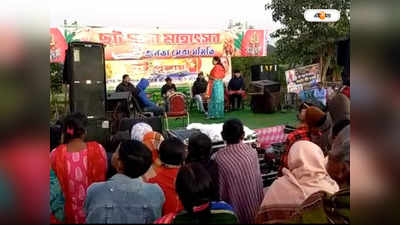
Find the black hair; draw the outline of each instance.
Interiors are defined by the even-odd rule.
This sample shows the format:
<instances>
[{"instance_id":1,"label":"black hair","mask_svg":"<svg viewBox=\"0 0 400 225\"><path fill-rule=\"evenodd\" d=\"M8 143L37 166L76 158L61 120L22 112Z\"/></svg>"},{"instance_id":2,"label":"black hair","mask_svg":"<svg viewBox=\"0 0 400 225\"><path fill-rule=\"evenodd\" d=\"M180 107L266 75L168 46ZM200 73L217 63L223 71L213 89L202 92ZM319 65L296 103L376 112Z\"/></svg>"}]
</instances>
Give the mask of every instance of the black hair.
<instances>
[{"instance_id":1,"label":"black hair","mask_svg":"<svg viewBox=\"0 0 400 225\"><path fill-rule=\"evenodd\" d=\"M300 113L303 109L307 109L308 107L315 106L311 103L307 102L303 102L299 107L299 111Z\"/></svg>"},{"instance_id":2,"label":"black hair","mask_svg":"<svg viewBox=\"0 0 400 225\"><path fill-rule=\"evenodd\" d=\"M185 146L183 142L179 139L174 137L170 137L163 141L160 146L159 151L160 158L161 162L167 164L172 165L176 165L176 166L180 165L184 162L185 158Z\"/></svg>"},{"instance_id":3,"label":"black hair","mask_svg":"<svg viewBox=\"0 0 400 225\"><path fill-rule=\"evenodd\" d=\"M129 77L129 75L128 74L124 74L122 78L123 80L127 77Z\"/></svg>"},{"instance_id":4,"label":"black hair","mask_svg":"<svg viewBox=\"0 0 400 225\"><path fill-rule=\"evenodd\" d=\"M203 75L204 77L204 73L201 71L197 74L199 75Z\"/></svg>"},{"instance_id":5,"label":"black hair","mask_svg":"<svg viewBox=\"0 0 400 225\"><path fill-rule=\"evenodd\" d=\"M131 178L136 178L143 175L150 167L152 163L152 154L150 150L142 143L138 141L134 140L127 140L122 142L121 142L118 154L119 154L119 158L123 165L123 173Z\"/></svg>"},{"instance_id":6,"label":"black hair","mask_svg":"<svg viewBox=\"0 0 400 225\"><path fill-rule=\"evenodd\" d=\"M213 59L214 60L218 62L216 63L222 65L221 58L217 56L214 56Z\"/></svg>"},{"instance_id":7,"label":"black hair","mask_svg":"<svg viewBox=\"0 0 400 225\"><path fill-rule=\"evenodd\" d=\"M206 135L202 133L197 133L199 134L194 134L189 137L188 151L188 155L186 159L187 164L188 163L193 162L199 162L203 164L204 165L203 163L207 163L210 159L211 155L212 142L210 138Z\"/></svg>"},{"instance_id":8,"label":"black hair","mask_svg":"<svg viewBox=\"0 0 400 225\"><path fill-rule=\"evenodd\" d=\"M167 83L167 81L171 81L173 80L169 77L168 76L165 80Z\"/></svg>"},{"instance_id":9,"label":"black hair","mask_svg":"<svg viewBox=\"0 0 400 225\"><path fill-rule=\"evenodd\" d=\"M193 212L193 207L202 205L212 201L213 191L214 191L212 179L208 172L201 164L197 163L190 163L181 167L177 175L175 186L176 187L176 191L182 204L187 212L195 215L195 217L199 222L207 220L210 213L210 206L208 209L198 212Z\"/></svg>"},{"instance_id":10,"label":"black hair","mask_svg":"<svg viewBox=\"0 0 400 225\"><path fill-rule=\"evenodd\" d=\"M236 73L240 73L240 70L237 69L233 71L234 75Z\"/></svg>"},{"instance_id":11,"label":"black hair","mask_svg":"<svg viewBox=\"0 0 400 225\"><path fill-rule=\"evenodd\" d=\"M244 134L244 130L243 125L241 121L237 119L229 119L231 120L227 120L223 125L223 130L221 133L222 136L225 141L229 144L236 144L240 142L242 137Z\"/></svg>"},{"instance_id":12,"label":"black hair","mask_svg":"<svg viewBox=\"0 0 400 225\"><path fill-rule=\"evenodd\" d=\"M64 142L65 144L69 143L72 139L78 138L82 138L86 131L88 125L88 121L87 116L79 112L78 112L67 115L63 121L63 126L62 131L64 135Z\"/></svg>"}]
</instances>

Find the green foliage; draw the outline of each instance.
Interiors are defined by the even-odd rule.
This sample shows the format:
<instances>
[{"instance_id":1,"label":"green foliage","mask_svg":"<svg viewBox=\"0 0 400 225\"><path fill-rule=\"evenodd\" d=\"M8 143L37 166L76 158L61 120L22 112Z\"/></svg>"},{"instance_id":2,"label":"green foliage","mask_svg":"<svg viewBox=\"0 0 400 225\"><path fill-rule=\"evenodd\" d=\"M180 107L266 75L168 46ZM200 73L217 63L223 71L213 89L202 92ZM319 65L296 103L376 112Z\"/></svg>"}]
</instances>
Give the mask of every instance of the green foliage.
<instances>
[{"instance_id":1,"label":"green foliage","mask_svg":"<svg viewBox=\"0 0 400 225\"><path fill-rule=\"evenodd\" d=\"M59 63L50 63L50 89L52 94L58 94L62 93L63 72L63 65Z\"/></svg>"},{"instance_id":2,"label":"green foliage","mask_svg":"<svg viewBox=\"0 0 400 225\"><path fill-rule=\"evenodd\" d=\"M236 49L241 49L243 37L244 36L244 32L240 32L242 33L237 33L237 37L234 41L234 45Z\"/></svg>"},{"instance_id":3,"label":"green foliage","mask_svg":"<svg viewBox=\"0 0 400 225\"><path fill-rule=\"evenodd\" d=\"M274 0L266 7L273 10L272 17L275 22L279 21L284 27L271 34L271 37L280 39L276 43L276 50L277 60L281 63L286 63L293 67L297 65L305 65L317 62L322 63L322 73L326 73L328 67L336 54L335 42L340 39L349 37L350 29L350 0L323 0L319 1L309 0ZM338 9L341 13L340 20L334 23L318 23L307 22L304 18L304 13L306 9Z\"/></svg>"}]
</instances>

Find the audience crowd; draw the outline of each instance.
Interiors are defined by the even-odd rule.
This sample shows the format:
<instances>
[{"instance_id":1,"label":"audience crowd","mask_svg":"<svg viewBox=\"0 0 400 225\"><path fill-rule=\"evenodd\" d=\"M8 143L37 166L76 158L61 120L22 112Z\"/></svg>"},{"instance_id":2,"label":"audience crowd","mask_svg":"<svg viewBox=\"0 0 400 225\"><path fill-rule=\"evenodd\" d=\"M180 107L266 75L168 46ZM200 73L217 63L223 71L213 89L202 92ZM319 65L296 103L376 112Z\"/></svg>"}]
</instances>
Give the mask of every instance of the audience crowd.
<instances>
[{"instance_id":1,"label":"audience crowd","mask_svg":"<svg viewBox=\"0 0 400 225\"><path fill-rule=\"evenodd\" d=\"M205 134L193 134L186 143L175 137L165 137L152 129L150 125L143 123L136 123L131 129L130 140L121 141L116 149L108 155L102 145L96 142L85 142L88 123L86 116L80 113L75 113L66 117L62 125L62 144L50 151L50 223L133 223L178 224L297 223L350 223L350 99L345 95L340 93L327 100L324 110L305 101L300 107L298 116L299 124L292 133L288 134L285 149L281 156L279 174L276 180L268 187L263 188L263 181L257 151L244 141L243 123L237 119L226 120L221 134L226 146L213 152L211 139ZM139 92L143 91L149 84L143 82L138 87ZM147 107L158 113L162 111L149 103Z\"/></svg>"}]
</instances>

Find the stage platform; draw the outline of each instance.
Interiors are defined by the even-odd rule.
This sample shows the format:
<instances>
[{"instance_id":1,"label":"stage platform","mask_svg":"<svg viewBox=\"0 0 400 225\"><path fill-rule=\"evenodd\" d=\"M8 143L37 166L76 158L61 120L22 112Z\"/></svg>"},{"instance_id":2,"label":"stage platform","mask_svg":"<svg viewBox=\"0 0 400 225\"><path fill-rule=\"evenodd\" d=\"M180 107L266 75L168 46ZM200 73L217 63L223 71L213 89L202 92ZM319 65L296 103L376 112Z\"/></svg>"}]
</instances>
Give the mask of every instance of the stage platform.
<instances>
[{"instance_id":1,"label":"stage platform","mask_svg":"<svg viewBox=\"0 0 400 225\"><path fill-rule=\"evenodd\" d=\"M225 117L222 119L213 119L215 120L206 119L205 115L195 111L190 113L190 123L200 123L204 124L221 123L228 119L235 118L240 119L245 125L251 129L257 129L270 127L280 125L288 125L295 126L297 122L296 116L297 112L293 110L294 111L284 112L286 113L278 112L271 114L257 114L253 113L250 109L246 108L244 110L225 113ZM169 126L171 130L182 128L183 124L182 120L175 121L177 120L169 119Z\"/></svg>"}]
</instances>

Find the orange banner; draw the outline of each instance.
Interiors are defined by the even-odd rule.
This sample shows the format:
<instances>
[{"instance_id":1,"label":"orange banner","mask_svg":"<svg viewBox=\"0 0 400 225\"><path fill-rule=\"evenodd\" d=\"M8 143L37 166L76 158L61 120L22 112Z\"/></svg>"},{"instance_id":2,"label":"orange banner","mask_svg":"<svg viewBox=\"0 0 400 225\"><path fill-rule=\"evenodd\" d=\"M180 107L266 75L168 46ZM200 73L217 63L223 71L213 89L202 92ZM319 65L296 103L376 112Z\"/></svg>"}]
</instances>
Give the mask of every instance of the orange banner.
<instances>
[{"instance_id":1,"label":"orange banner","mask_svg":"<svg viewBox=\"0 0 400 225\"><path fill-rule=\"evenodd\" d=\"M56 46L66 45L65 42L74 41L88 41L102 43L105 45L105 60L138 59L160 59L201 57L226 56L264 56L267 54L266 49L267 31L263 30L248 30L240 32L231 31L187 33L188 32L178 33L161 32L159 33L139 33L135 30L129 29L97 28L93 28L83 27L85 28L67 29L51 28L52 35L58 29L60 34L66 35L64 42L63 44L61 40L56 43Z\"/></svg>"}]
</instances>

